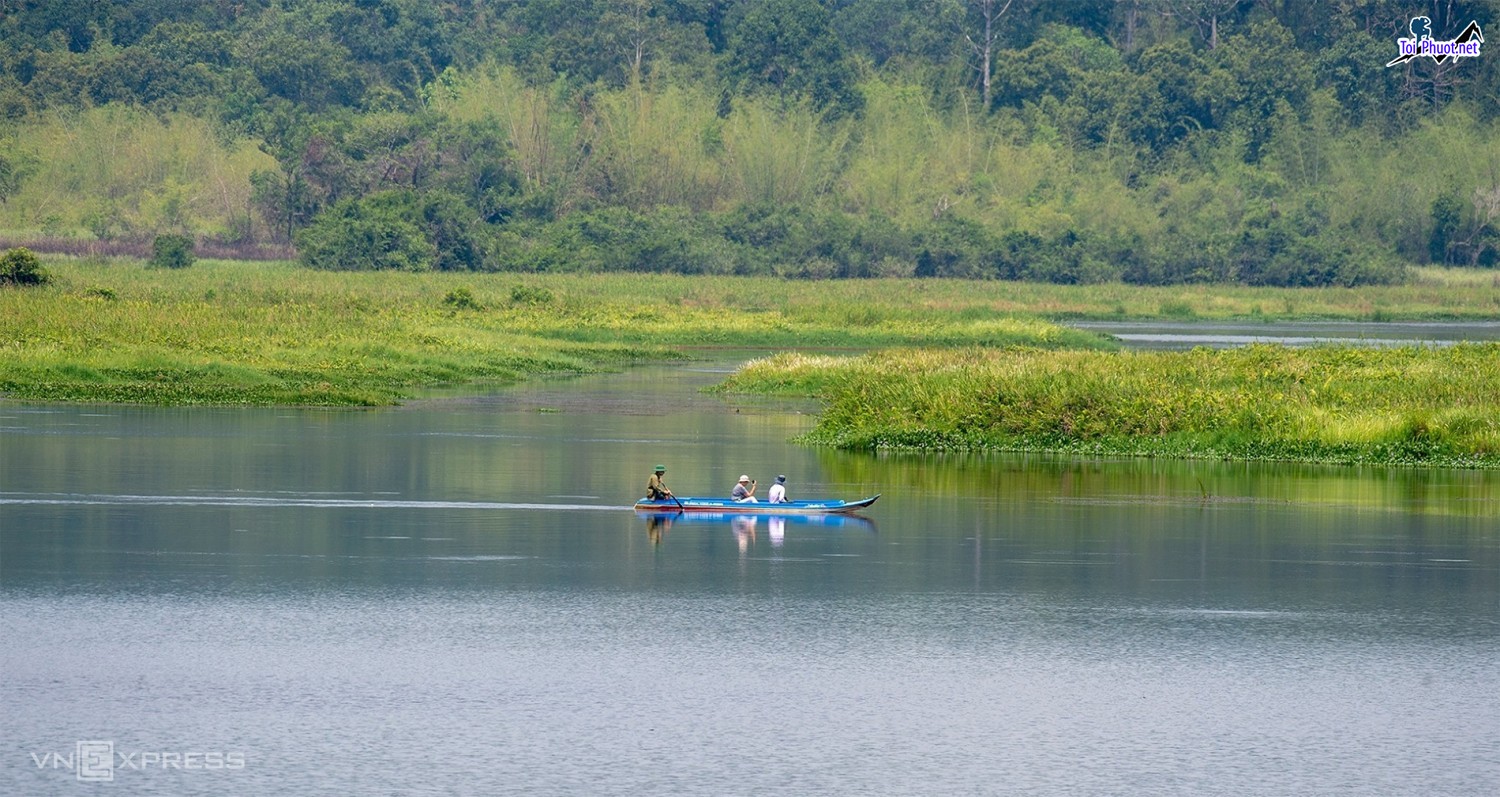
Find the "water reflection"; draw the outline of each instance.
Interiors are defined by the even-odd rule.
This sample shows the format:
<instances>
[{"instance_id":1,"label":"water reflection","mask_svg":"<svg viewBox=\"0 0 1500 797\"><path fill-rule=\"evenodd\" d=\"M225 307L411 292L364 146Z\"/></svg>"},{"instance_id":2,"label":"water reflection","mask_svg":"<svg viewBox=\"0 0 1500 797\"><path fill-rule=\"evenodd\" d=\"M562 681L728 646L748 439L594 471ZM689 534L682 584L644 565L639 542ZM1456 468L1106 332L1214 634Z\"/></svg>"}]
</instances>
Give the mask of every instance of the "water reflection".
<instances>
[{"instance_id":1,"label":"water reflection","mask_svg":"<svg viewBox=\"0 0 1500 797\"><path fill-rule=\"evenodd\" d=\"M740 553L747 553L756 543L763 521L766 529L766 538L773 549L782 548L786 542L789 527L795 535L800 532L839 531L873 533L877 530L874 520L857 515L832 514L822 515L790 514L791 515L712 513L689 512L675 513L637 511L636 516L644 520L648 539L656 546L662 543L666 532L678 523L700 533L728 529Z\"/></svg>"},{"instance_id":2,"label":"water reflection","mask_svg":"<svg viewBox=\"0 0 1500 797\"><path fill-rule=\"evenodd\" d=\"M1198 507L1238 504L1272 508L1294 506L1500 519L1500 471L1260 462L1134 458L1081 458L1076 456L1008 453L903 452L855 453L819 449L817 453L825 483L837 489L883 489L891 495L885 502L906 500L913 495L935 498L979 497L1009 503L1043 502Z\"/></svg>"}]
</instances>

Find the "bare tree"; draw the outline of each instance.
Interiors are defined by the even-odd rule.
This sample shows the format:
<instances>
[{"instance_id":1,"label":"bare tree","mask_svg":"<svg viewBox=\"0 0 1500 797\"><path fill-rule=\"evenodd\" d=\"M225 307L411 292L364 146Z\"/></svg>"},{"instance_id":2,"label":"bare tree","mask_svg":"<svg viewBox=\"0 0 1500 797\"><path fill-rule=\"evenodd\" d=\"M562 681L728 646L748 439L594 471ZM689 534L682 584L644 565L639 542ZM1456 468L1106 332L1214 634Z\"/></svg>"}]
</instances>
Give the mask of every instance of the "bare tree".
<instances>
[{"instance_id":1,"label":"bare tree","mask_svg":"<svg viewBox=\"0 0 1500 797\"><path fill-rule=\"evenodd\" d=\"M1000 21L1010 8L1014 0L967 0L967 5L977 13L982 31L977 40L966 31L963 35L969 48L980 61L976 68L979 72L983 99L987 109L992 95L992 65L995 51L1000 35Z\"/></svg>"},{"instance_id":2,"label":"bare tree","mask_svg":"<svg viewBox=\"0 0 1500 797\"><path fill-rule=\"evenodd\" d=\"M624 33L630 67L630 76L637 81L641 77L643 64L648 45L661 36L662 32L650 14L653 4L651 0L623 0Z\"/></svg>"},{"instance_id":3,"label":"bare tree","mask_svg":"<svg viewBox=\"0 0 1500 797\"><path fill-rule=\"evenodd\" d=\"M1218 44L1220 23L1222 19L1228 16L1246 0L1164 0L1161 4L1161 13L1165 16L1175 17L1193 26L1208 45L1209 49L1216 49Z\"/></svg>"}]
</instances>

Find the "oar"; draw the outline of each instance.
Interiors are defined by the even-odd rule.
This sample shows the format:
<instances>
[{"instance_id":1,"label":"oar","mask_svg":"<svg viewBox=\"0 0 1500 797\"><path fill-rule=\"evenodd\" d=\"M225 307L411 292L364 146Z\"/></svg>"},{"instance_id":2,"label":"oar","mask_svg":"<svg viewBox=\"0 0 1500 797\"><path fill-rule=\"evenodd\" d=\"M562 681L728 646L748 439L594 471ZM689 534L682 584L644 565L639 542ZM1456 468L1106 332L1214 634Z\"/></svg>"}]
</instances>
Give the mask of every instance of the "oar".
<instances>
[{"instance_id":1,"label":"oar","mask_svg":"<svg viewBox=\"0 0 1500 797\"><path fill-rule=\"evenodd\" d=\"M682 503L676 498L675 494L669 494L677 505L679 509L679 514L680 514L686 511Z\"/></svg>"}]
</instances>

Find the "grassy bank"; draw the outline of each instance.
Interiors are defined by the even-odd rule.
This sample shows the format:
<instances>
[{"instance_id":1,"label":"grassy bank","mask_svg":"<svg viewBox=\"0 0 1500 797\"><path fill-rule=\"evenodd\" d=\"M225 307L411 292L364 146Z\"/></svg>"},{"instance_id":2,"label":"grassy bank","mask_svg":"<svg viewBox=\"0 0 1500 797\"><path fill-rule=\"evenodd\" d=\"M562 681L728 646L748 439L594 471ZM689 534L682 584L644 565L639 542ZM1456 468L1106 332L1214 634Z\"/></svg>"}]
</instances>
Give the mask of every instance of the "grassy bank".
<instances>
[{"instance_id":1,"label":"grassy bank","mask_svg":"<svg viewBox=\"0 0 1500 797\"><path fill-rule=\"evenodd\" d=\"M1011 350L890 350L848 359L787 354L749 364L725 383L725 390L820 396L828 406L807 441L849 448L979 449L1227 459L1500 467L1500 344L1446 347L1290 349L1278 346L1184 352L1111 352Z\"/></svg>"},{"instance_id":2,"label":"grassy bank","mask_svg":"<svg viewBox=\"0 0 1500 797\"><path fill-rule=\"evenodd\" d=\"M538 276L315 272L288 264L205 261L183 271L149 270L133 259L101 262L48 259L54 283L42 288L0 290L0 393L19 399L161 403L373 405L393 403L427 385L514 380L535 374L585 372L637 361L681 357L680 346L859 346L927 344L1029 345L1047 347L1107 345L1096 336L1039 321L968 312L925 313L888 298L882 303L826 295L815 285L768 279L714 281L677 277Z\"/></svg>"},{"instance_id":3,"label":"grassy bank","mask_svg":"<svg viewBox=\"0 0 1500 797\"><path fill-rule=\"evenodd\" d=\"M671 357L693 347L1024 347L1047 349L1112 349L1105 339L1048 322L1057 318L1492 318L1500 311L1486 272L1424 271L1416 285L1334 290L1205 287L1143 288L1119 285L1072 286L940 280L855 280L811 282L756 278L621 275L337 273L311 271L286 263L204 261L183 271L146 270L138 259L86 260L52 257L43 261L56 280L43 288L0 290L0 393L19 399L169 403L370 405L392 403L432 384L511 381L542 373L576 373Z\"/></svg>"}]
</instances>

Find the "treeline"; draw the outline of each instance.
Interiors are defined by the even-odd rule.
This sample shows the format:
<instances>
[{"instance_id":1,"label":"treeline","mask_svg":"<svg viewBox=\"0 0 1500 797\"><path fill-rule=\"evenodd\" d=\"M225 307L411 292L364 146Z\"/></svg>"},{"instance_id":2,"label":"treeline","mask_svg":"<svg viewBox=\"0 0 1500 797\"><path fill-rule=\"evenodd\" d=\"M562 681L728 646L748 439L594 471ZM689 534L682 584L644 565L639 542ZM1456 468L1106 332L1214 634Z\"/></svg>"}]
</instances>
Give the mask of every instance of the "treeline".
<instances>
[{"instance_id":1,"label":"treeline","mask_svg":"<svg viewBox=\"0 0 1500 797\"><path fill-rule=\"evenodd\" d=\"M1500 249L1500 55L1387 67L1415 12L1408 3L1344 0L1318 5L1270 0L1148 0L1053 3L1029 0L527 0L513 2L390 0L141 0L129 3L52 0L0 3L0 231L11 237L73 235L106 240L182 232L221 243L294 243L305 263L316 268L737 273L819 278L890 275L1162 284L1213 280L1290 286L1400 281L1407 263L1495 267ZM1451 38L1472 19L1487 27L1500 5L1495 1L1423 3L1435 39Z\"/></svg>"}]
</instances>

